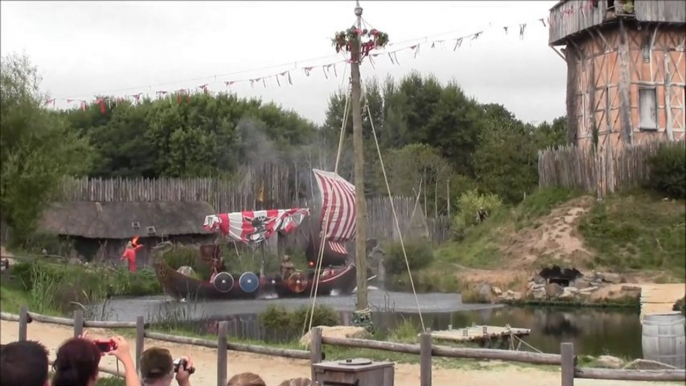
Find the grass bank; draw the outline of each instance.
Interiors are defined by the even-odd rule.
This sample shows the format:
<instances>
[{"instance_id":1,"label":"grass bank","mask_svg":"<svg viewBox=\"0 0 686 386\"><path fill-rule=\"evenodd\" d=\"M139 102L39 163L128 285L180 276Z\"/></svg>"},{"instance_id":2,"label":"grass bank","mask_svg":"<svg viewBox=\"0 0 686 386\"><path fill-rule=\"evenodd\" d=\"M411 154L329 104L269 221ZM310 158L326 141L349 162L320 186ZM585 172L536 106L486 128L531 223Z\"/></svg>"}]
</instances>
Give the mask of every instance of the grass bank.
<instances>
[{"instance_id":1,"label":"grass bank","mask_svg":"<svg viewBox=\"0 0 686 386\"><path fill-rule=\"evenodd\" d=\"M686 272L686 203L682 200L668 200L640 191L635 191L628 194L611 196L593 206L588 214L582 218L579 230L587 245L594 249L596 253L590 266L612 267L619 272L627 272L645 270L662 272L661 280L666 281L676 280L683 282Z\"/></svg>"},{"instance_id":2,"label":"grass bank","mask_svg":"<svg viewBox=\"0 0 686 386\"><path fill-rule=\"evenodd\" d=\"M563 189L546 189L535 192L515 207L500 206L484 223L466 229L460 239L447 242L435 249L433 262L422 269L412 270L415 287L421 292L469 292L468 276L460 273L465 270L480 270L485 272L506 269L524 271L534 271L553 263L564 265L563 260L583 271L597 270L649 277L656 282L683 282L686 278L686 203L682 200L667 200L645 191L637 190L611 196L600 202L576 192ZM562 260L557 260L545 249L535 245L551 228L562 229L561 224L565 215L578 208L584 212L564 231L581 242L587 255L580 257L572 251L562 251ZM389 277L388 288L396 290L411 290L409 276L404 273ZM502 277L502 287L522 287L527 279L511 275ZM535 254L535 259L525 261L526 254Z\"/></svg>"},{"instance_id":3,"label":"grass bank","mask_svg":"<svg viewBox=\"0 0 686 386\"><path fill-rule=\"evenodd\" d=\"M526 229L538 229L541 225L540 218L549 215L553 209L566 202L580 196L579 192L556 188L540 190L528 196L518 205L513 207L503 206L490 215L488 219L477 226L471 227L466 230L462 240L448 242L439 247L436 252L436 266L440 268L457 265L471 268L484 269L496 269L503 263L503 243L507 233L516 233Z\"/></svg>"},{"instance_id":4,"label":"grass bank","mask_svg":"<svg viewBox=\"0 0 686 386\"><path fill-rule=\"evenodd\" d=\"M1 309L17 309L22 304L27 304L32 311L45 314L58 313L63 313L73 309L75 304L85 304L101 301L112 296L142 296L161 293L161 288L152 269L148 268L141 269L133 274L122 268L90 265L72 265L59 262L52 262L39 257L38 259L18 259L16 264L3 278L0 288Z\"/></svg>"}]
</instances>

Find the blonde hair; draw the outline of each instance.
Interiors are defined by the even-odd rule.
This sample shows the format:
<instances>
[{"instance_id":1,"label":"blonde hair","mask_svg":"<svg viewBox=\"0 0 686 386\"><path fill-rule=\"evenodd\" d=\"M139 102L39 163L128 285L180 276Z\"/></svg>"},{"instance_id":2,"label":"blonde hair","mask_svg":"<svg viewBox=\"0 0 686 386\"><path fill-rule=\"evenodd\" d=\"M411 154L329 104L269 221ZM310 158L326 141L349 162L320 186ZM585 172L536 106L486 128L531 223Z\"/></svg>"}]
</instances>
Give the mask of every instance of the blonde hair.
<instances>
[{"instance_id":1,"label":"blonde hair","mask_svg":"<svg viewBox=\"0 0 686 386\"><path fill-rule=\"evenodd\" d=\"M295 379L285 380L278 385L281 386L318 386L319 384L318 382L310 380L311 379L305 378L293 378Z\"/></svg>"},{"instance_id":2,"label":"blonde hair","mask_svg":"<svg viewBox=\"0 0 686 386\"><path fill-rule=\"evenodd\" d=\"M228 381L227 386L266 386L265 382L259 375L249 372L246 372L235 375Z\"/></svg>"}]
</instances>

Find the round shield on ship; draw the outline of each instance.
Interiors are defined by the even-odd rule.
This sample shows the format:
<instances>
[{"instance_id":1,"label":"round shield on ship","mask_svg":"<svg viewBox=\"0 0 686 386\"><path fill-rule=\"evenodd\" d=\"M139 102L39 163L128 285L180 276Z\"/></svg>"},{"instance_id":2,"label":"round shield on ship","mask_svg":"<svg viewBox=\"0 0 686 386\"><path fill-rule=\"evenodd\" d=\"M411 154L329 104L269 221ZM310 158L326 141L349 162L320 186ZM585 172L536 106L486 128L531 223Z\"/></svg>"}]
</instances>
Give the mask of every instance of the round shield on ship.
<instances>
[{"instance_id":1,"label":"round shield on ship","mask_svg":"<svg viewBox=\"0 0 686 386\"><path fill-rule=\"evenodd\" d=\"M215 276L213 284L216 290L222 293L227 293L233 288L234 284L234 280L232 276L227 272L221 272Z\"/></svg>"},{"instance_id":2,"label":"round shield on ship","mask_svg":"<svg viewBox=\"0 0 686 386\"><path fill-rule=\"evenodd\" d=\"M304 291L308 284L308 280L305 274L299 272L295 272L288 278L287 283L289 289L296 293L300 293Z\"/></svg>"},{"instance_id":3,"label":"round shield on ship","mask_svg":"<svg viewBox=\"0 0 686 386\"><path fill-rule=\"evenodd\" d=\"M245 272L240 276L239 281L239 285L242 290L247 293L251 293L257 290L259 286L259 279L255 273L249 272Z\"/></svg>"}]
</instances>

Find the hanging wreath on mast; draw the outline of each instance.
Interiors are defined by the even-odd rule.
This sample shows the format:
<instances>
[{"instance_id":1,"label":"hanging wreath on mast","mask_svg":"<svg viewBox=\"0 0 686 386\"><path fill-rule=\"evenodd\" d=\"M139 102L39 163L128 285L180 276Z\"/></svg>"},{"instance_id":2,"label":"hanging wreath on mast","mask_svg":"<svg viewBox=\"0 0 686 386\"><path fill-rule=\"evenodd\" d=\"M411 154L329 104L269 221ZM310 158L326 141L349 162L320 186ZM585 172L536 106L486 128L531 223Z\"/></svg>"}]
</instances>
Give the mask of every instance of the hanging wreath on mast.
<instances>
[{"instance_id":1,"label":"hanging wreath on mast","mask_svg":"<svg viewBox=\"0 0 686 386\"><path fill-rule=\"evenodd\" d=\"M388 34L375 29L368 30L366 29L360 29L354 26L344 31L337 32L332 40L332 44L335 48L337 53L344 51L351 52L354 40L359 40L360 44L360 61L369 54L372 50L382 48L386 46L389 40Z\"/></svg>"}]
</instances>

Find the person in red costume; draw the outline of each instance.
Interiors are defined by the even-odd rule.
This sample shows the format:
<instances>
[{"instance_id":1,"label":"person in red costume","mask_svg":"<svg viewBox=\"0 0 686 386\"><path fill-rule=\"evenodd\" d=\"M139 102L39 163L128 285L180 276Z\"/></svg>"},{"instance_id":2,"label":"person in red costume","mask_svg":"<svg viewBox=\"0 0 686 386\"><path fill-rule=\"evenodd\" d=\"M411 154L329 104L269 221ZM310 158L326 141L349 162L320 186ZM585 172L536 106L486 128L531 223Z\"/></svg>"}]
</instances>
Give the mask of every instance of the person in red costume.
<instances>
[{"instance_id":1,"label":"person in red costume","mask_svg":"<svg viewBox=\"0 0 686 386\"><path fill-rule=\"evenodd\" d=\"M126 259L128 263L128 268L131 273L136 272L136 255L137 251L143 247L143 244L137 244L138 236L135 236L132 240L128 242L125 250L123 254L120 259L122 260Z\"/></svg>"}]
</instances>

